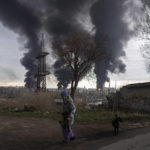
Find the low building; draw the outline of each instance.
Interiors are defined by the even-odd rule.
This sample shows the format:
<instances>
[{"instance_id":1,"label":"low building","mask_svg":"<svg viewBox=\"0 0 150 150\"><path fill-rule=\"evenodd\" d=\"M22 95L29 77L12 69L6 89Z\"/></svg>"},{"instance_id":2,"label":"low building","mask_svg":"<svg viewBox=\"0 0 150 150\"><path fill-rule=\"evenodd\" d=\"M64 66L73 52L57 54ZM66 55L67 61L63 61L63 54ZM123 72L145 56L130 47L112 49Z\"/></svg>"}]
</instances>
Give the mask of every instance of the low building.
<instances>
[{"instance_id":1,"label":"low building","mask_svg":"<svg viewBox=\"0 0 150 150\"><path fill-rule=\"evenodd\" d=\"M142 83L132 84L125 86L120 89L120 95L118 101L119 99L119 104L120 108L125 108L129 109L134 110L145 112L150 112L150 82L146 82L148 83Z\"/></svg>"},{"instance_id":2,"label":"low building","mask_svg":"<svg viewBox=\"0 0 150 150\"><path fill-rule=\"evenodd\" d=\"M147 83L142 83L130 84L121 88L120 91L121 95L125 98L143 98L147 97L146 98L150 97L150 82L145 82Z\"/></svg>"}]
</instances>

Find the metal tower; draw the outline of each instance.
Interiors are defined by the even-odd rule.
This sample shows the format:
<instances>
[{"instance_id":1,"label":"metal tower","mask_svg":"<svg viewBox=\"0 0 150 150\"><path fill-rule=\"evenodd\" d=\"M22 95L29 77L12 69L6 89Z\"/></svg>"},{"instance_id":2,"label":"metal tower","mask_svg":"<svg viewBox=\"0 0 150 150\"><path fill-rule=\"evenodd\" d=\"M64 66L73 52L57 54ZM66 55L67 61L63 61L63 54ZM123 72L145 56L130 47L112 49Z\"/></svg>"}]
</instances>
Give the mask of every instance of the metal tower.
<instances>
[{"instance_id":1,"label":"metal tower","mask_svg":"<svg viewBox=\"0 0 150 150\"><path fill-rule=\"evenodd\" d=\"M38 64L37 68L38 68L37 72L35 76L37 79L37 91L46 91L46 75L50 74L46 69L46 56L50 53L43 51L45 50L44 41L44 36L42 35L41 43L40 44L41 50L38 56L36 57Z\"/></svg>"}]
</instances>

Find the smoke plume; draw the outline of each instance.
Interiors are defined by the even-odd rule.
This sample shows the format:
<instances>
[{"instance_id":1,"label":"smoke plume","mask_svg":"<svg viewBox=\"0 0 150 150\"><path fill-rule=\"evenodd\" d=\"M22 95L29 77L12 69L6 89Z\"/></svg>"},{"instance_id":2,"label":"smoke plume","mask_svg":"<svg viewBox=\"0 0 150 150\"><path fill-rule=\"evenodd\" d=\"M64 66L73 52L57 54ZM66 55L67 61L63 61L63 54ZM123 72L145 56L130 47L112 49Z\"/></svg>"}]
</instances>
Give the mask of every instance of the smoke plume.
<instances>
[{"instance_id":1,"label":"smoke plume","mask_svg":"<svg viewBox=\"0 0 150 150\"><path fill-rule=\"evenodd\" d=\"M25 68L26 68L27 72L25 76L25 80L26 86L27 87L29 88L34 87L35 83L34 77L33 77L36 71L35 58L39 52L40 48L39 47L38 35L37 35L40 28L41 24L38 18L30 8L20 3L19 1L15 0L0 0L0 20L4 25L5 26L22 36L26 38L25 47L25 48L29 50L25 53L23 58L21 61L21 62Z\"/></svg>"},{"instance_id":2,"label":"smoke plume","mask_svg":"<svg viewBox=\"0 0 150 150\"><path fill-rule=\"evenodd\" d=\"M64 87L62 88L67 88L68 84L71 82L72 76L72 72L69 68L64 66L62 61L57 60L54 65L55 71L55 76L56 76L58 81L59 81L57 85L59 90L61 88Z\"/></svg>"},{"instance_id":3,"label":"smoke plume","mask_svg":"<svg viewBox=\"0 0 150 150\"><path fill-rule=\"evenodd\" d=\"M105 52L108 57L101 61L97 61L95 65L95 72L97 79L97 88L101 87L102 88L105 82L109 80L108 75L108 71L114 73L124 73L126 70L126 66L120 58L125 55L124 48L129 40L134 35L135 31L135 22L137 22L137 16L141 13L139 5L131 0L115 0L115 2L111 0L98 0L94 2L90 0L89 1L81 0L80 1L74 0L66 0L62 2L62 0L57 0L53 1L48 1L49 11L49 16L46 23L46 27L53 40L65 37L68 33L77 32L86 32L76 18L80 15L83 7L91 3L91 7L89 10L90 17L95 29L95 33L94 38L97 45L99 45L105 36L106 40L105 45L99 46L104 48L99 50ZM62 67L63 65L58 61L54 66L55 70L55 74L59 82L58 85L63 85L65 88L70 83L71 79L71 72L66 67ZM63 77L68 77L66 78Z\"/></svg>"},{"instance_id":4,"label":"smoke plume","mask_svg":"<svg viewBox=\"0 0 150 150\"><path fill-rule=\"evenodd\" d=\"M30 88L35 86L35 82L34 77L36 71L36 67L35 58L38 54L40 50L39 40L38 35L41 30L45 29L49 35L52 43L56 39L60 39L65 37L69 33L83 33L87 32L80 23L78 19L86 5L91 6L89 9L89 15L91 18L92 23L95 29L95 34L93 37L98 46L103 37L106 37L105 45L103 45L104 49L99 50L104 52L109 55L108 59L101 61L96 62L95 67L95 71L97 79L97 88L104 86L104 82L108 80L108 71L113 72L125 72L126 66L119 57L125 56L124 48L128 41L134 34L134 25L130 22L135 22L138 14L139 8L137 4L131 0L94 0L96 1L90 0L34 0L30 1L26 0L0 0L0 21L7 27L17 33L22 37L26 38L25 45L24 45L27 50L21 60L22 65L26 68L27 71L25 80L26 86ZM53 66L55 70L55 75L59 81L58 86L62 86L67 87L71 80L72 74L68 67L65 67L61 61L62 60L57 60Z\"/></svg>"},{"instance_id":5,"label":"smoke plume","mask_svg":"<svg viewBox=\"0 0 150 150\"><path fill-rule=\"evenodd\" d=\"M52 1L47 1L47 4L49 7L47 14L49 14L45 22L45 27L52 39L52 41L58 39L60 40L70 33L80 33L85 32L78 20L77 16L79 15L84 5L88 3L88 0L79 0L81 1L75 0L64 0L66 1L58 0ZM62 87L66 88L72 79L72 73L67 66L63 66L63 63L59 60L57 60L54 65L55 73L54 71L56 78L57 76L58 84L58 88Z\"/></svg>"},{"instance_id":6,"label":"smoke plume","mask_svg":"<svg viewBox=\"0 0 150 150\"><path fill-rule=\"evenodd\" d=\"M108 71L113 72L111 73L118 72L124 73L126 69L126 66L120 58L120 57L125 56L124 48L129 40L134 35L135 31L134 26L135 26L134 22L136 22L137 16L139 9L137 4L130 0L98 0L91 8L90 13L92 21L93 24L96 30L95 36L94 37L97 44L98 46L101 39L105 37L106 39L105 45L103 45L103 49L100 50L105 51L106 55L108 55L107 59L105 59L101 61L96 62L95 67L95 72L97 79L97 88L102 88L105 82L109 80L108 75Z\"/></svg>"}]
</instances>

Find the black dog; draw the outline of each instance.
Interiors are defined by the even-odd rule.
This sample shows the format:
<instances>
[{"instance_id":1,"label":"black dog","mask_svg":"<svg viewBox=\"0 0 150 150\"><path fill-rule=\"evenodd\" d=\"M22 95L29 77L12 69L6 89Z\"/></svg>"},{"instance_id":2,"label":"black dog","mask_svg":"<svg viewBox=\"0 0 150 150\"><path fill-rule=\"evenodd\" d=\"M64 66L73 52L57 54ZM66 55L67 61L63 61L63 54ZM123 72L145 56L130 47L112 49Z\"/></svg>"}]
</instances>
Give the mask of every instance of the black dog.
<instances>
[{"instance_id":1,"label":"black dog","mask_svg":"<svg viewBox=\"0 0 150 150\"><path fill-rule=\"evenodd\" d=\"M123 120L119 117L117 115L116 113L115 118L112 122L112 125L114 129L114 134L117 135L119 130L119 122L123 122Z\"/></svg>"}]
</instances>

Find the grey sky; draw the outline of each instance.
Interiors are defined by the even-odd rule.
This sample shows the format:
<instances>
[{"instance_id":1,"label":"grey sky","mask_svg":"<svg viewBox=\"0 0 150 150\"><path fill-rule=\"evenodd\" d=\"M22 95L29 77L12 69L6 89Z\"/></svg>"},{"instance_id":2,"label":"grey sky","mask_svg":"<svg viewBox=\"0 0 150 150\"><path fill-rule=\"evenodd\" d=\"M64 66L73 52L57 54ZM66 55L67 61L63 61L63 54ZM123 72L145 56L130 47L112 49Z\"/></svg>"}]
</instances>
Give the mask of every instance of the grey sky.
<instances>
[{"instance_id":1,"label":"grey sky","mask_svg":"<svg viewBox=\"0 0 150 150\"><path fill-rule=\"evenodd\" d=\"M124 58L123 58L125 62L127 65L127 71L123 74L117 75L113 75L113 78L117 80L119 76L119 79L124 80L132 80L134 81L138 80L140 81L149 80L150 75L146 72L145 61L141 54L141 46L142 44L138 39L134 38L135 39L130 40L127 47L125 49L126 53L126 57Z\"/></svg>"},{"instance_id":2,"label":"grey sky","mask_svg":"<svg viewBox=\"0 0 150 150\"><path fill-rule=\"evenodd\" d=\"M0 26L0 54L1 52L0 59L0 79L0 84L1 86L6 85L21 85L25 84L23 82L24 78L25 70L21 64L20 63L20 59L23 55L23 51L20 50L20 45L18 44L17 35L13 32L4 27L1 23Z\"/></svg>"}]
</instances>

